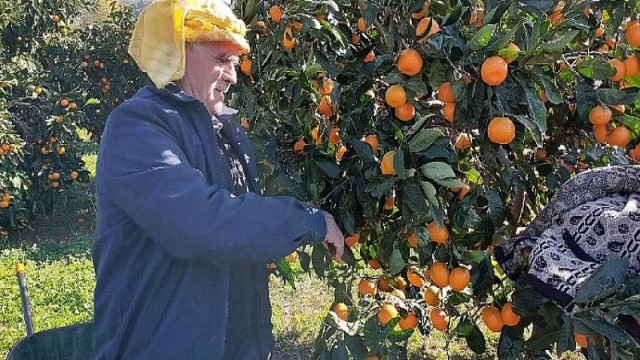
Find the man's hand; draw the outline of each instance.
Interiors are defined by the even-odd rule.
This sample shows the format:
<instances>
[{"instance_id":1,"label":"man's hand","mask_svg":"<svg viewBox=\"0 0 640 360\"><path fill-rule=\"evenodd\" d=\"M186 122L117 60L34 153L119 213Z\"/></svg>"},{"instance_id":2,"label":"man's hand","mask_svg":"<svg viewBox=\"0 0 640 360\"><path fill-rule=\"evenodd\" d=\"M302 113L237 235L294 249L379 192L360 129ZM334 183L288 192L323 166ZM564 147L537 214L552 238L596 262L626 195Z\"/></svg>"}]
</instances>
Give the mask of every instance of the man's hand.
<instances>
[{"instance_id":1,"label":"man's hand","mask_svg":"<svg viewBox=\"0 0 640 360\"><path fill-rule=\"evenodd\" d=\"M342 256L344 252L344 236L343 234L337 225L332 215L325 211L323 211L327 227L327 232L323 244L325 248L329 249L334 256L334 259L339 260Z\"/></svg>"}]
</instances>

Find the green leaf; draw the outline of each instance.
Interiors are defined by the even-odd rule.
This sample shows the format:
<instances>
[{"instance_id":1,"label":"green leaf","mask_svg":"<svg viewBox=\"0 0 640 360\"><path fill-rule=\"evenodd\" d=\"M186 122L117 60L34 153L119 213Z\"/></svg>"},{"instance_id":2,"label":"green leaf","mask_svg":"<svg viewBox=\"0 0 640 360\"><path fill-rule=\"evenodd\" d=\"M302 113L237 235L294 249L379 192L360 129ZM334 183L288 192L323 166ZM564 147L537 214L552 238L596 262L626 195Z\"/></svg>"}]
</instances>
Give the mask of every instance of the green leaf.
<instances>
[{"instance_id":1,"label":"green leaf","mask_svg":"<svg viewBox=\"0 0 640 360\"><path fill-rule=\"evenodd\" d=\"M640 72L638 72L638 73L632 76L625 76L624 80L630 88L639 87L640 87Z\"/></svg>"},{"instance_id":2,"label":"green leaf","mask_svg":"<svg viewBox=\"0 0 640 360\"><path fill-rule=\"evenodd\" d=\"M455 23L459 20L462 15L463 6L456 6L452 8L451 7L447 13L448 13L444 20L443 19L442 27L445 27Z\"/></svg>"},{"instance_id":3,"label":"green leaf","mask_svg":"<svg viewBox=\"0 0 640 360\"><path fill-rule=\"evenodd\" d=\"M377 17L379 12L379 8L378 7L375 3L371 2L367 3L367 8L365 14L365 23L368 28L371 24L373 24Z\"/></svg>"},{"instance_id":4,"label":"green leaf","mask_svg":"<svg viewBox=\"0 0 640 360\"><path fill-rule=\"evenodd\" d=\"M406 263L402 256L401 252L398 248L394 248L390 258L390 263L389 268L390 272L392 275L396 275L400 273L406 266Z\"/></svg>"},{"instance_id":5,"label":"green leaf","mask_svg":"<svg viewBox=\"0 0 640 360\"><path fill-rule=\"evenodd\" d=\"M514 292L512 298L513 307L518 308L525 316L529 316L536 313L538 309L548 302L549 300L533 288L530 286L523 286L525 287L518 286Z\"/></svg>"},{"instance_id":6,"label":"green leaf","mask_svg":"<svg viewBox=\"0 0 640 360\"><path fill-rule=\"evenodd\" d=\"M438 182L441 186L448 188L460 188L465 186L465 183L456 178L445 178L447 179L443 179Z\"/></svg>"},{"instance_id":7,"label":"green leaf","mask_svg":"<svg viewBox=\"0 0 640 360\"><path fill-rule=\"evenodd\" d=\"M342 340L338 340L334 345L334 346L331 350L331 359L334 360L347 360L349 359L347 350L345 342Z\"/></svg>"},{"instance_id":8,"label":"green leaf","mask_svg":"<svg viewBox=\"0 0 640 360\"><path fill-rule=\"evenodd\" d=\"M424 7L425 6L425 2L430 0L414 0L411 5L410 9L409 9L411 13L417 12L421 11Z\"/></svg>"},{"instance_id":9,"label":"green leaf","mask_svg":"<svg viewBox=\"0 0 640 360\"><path fill-rule=\"evenodd\" d=\"M484 47L488 44L492 37L495 30L496 26L495 24L488 24L479 29L474 35L468 44L468 49L471 51L475 51L480 49Z\"/></svg>"},{"instance_id":10,"label":"green leaf","mask_svg":"<svg viewBox=\"0 0 640 360\"><path fill-rule=\"evenodd\" d=\"M303 271L308 272L310 268L311 260L311 256L305 251L298 251L298 257L301 267Z\"/></svg>"},{"instance_id":11,"label":"green leaf","mask_svg":"<svg viewBox=\"0 0 640 360\"><path fill-rule=\"evenodd\" d=\"M606 337L610 340L624 345L631 344L633 341L625 331L618 327L608 322L604 319L599 317L597 318L584 318L576 316L572 318L576 331L582 333L588 334L591 333L600 334Z\"/></svg>"},{"instance_id":12,"label":"green leaf","mask_svg":"<svg viewBox=\"0 0 640 360\"><path fill-rule=\"evenodd\" d=\"M507 10L511 5L512 1L498 0L500 1L489 1L486 5L486 12L483 24L493 24L498 22L502 17ZM458 8L458 6L454 6L454 8Z\"/></svg>"},{"instance_id":13,"label":"green leaf","mask_svg":"<svg viewBox=\"0 0 640 360\"><path fill-rule=\"evenodd\" d=\"M471 350L477 354L481 354L485 353L486 349L486 341L483 334L477 325L473 324L472 330L465 338L467 344Z\"/></svg>"},{"instance_id":14,"label":"green leaf","mask_svg":"<svg viewBox=\"0 0 640 360\"><path fill-rule=\"evenodd\" d=\"M375 182L370 183L365 190L366 192L370 192L371 196L375 198L378 198L382 196L390 193L393 187L395 182L395 178L391 177L383 178Z\"/></svg>"},{"instance_id":15,"label":"green leaf","mask_svg":"<svg viewBox=\"0 0 640 360\"><path fill-rule=\"evenodd\" d=\"M345 247L344 252L341 258L344 262L350 266L355 266L355 264L356 260L352 249L348 247Z\"/></svg>"},{"instance_id":16,"label":"green leaf","mask_svg":"<svg viewBox=\"0 0 640 360\"><path fill-rule=\"evenodd\" d=\"M346 38L343 33L326 21L322 21L322 24L324 29L329 31L338 42L339 43L339 47L340 49L344 49L348 47L350 42Z\"/></svg>"},{"instance_id":17,"label":"green leaf","mask_svg":"<svg viewBox=\"0 0 640 360\"><path fill-rule=\"evenodd\" d=\"M353 358L364 358L367 353L367 349L362 337L357 334L350 336L346 336L345 339L346 346Z\"/></svg>"},{"instance_id":18,"label":"green leaf","mask_svg":"<svg viewBox=\"0 0 640 360\"><path fill-rule=\"evenodd\" d=\"M576 292L573 303L584 304L594 302L610 295L620 288L625 279L629 264L629 260L624 258L619 259L612 259L601 265L581 286Z\"/></svg>"},{"instance_id":19,"label":"green leaf","mask_svg":"<svg viewBox=\"0 0 640 360\"><path fill-rule=\"evenodd\" d=\"M512 117L519 123L525 126L525 127L532 135L537 145L541 147L542 143L544 134L539 127L537 122L529 116L519 115L509 115Z\"/></svg>"},{"instance_id":20,"label":"green leaf","mask_svg":"<svg viewBox=\"0 0 640 360\"><path fill-rule=\"evenodd\" d=\"M366 162L376 162L371 146L369 144L363 141L351 138L348 142L354 149L360 158Z\"/></svg>"},{"instance_id":21,"label":"green leaf","mask_svg":"<svg viewBox=\"0 0 640 360\"><path fill-rule=\"evenodd\" d=\"M382 335L380 330L380 326L378 323L376 316L372 316L366 321L363 333L364 333L364 341L366 346L370 348L379 347L382 340Z\"/></svg>"},{"instance_id":22,"label":"green leaf","mask_svg":"<svg viewBox=\"0 0 640 360\"><path fill-rule=\"evenodd\" d=\"M340 219L343 225L346 232L352 235L355 231L355 219L353 214L353 210L351 202L345 202L340 210Z\"/></svg>"},{"instance_id":23,"label":"green leaf","mask_svg":"<svg viewBox=\"0 0 640 360\"><path fill-rule=\"evenodd\" d=\"M498 226L503 223L506 212L505 206L503 200L497 192L493 190L488 190L481 195L487 200L488 204L488 209L489 215L493 223Z\"/></svg>"},{"instance_id":24,"label":"green leaf","mask_svg":"<svg viewBox=\"0 0 640 360\"><path fill-rule=\"evenodd\" d=\"M536 49L540 42L541 33L541 29L543 21L544 21L543 18L539 18L534 24L530 34L529 35L527 39L527 44L526 53L529 54L535 49Z\"/></svg>"},{"instance_id":25,"label":"green leaf","mask_svg":"<svg viewBox=\"0 0 640 360\"><path fill-rule=\"evenodd\" d=\"M486 256L486 251L476 250L468 250L463 253L463 260L465 264L474 265L479 264Z\"/></svg>"},{"instance_id":26,"label":"green leaf","mask_svg":"<svg viewBox=\"0 0 640 360\"><path fill-rule=\"evenodd\" d=\"M429 182L425 181L420 181L420 185L422 189L422 190L431 206L434 207L439 207L440 205L437 196L437 191L434 185Z\"/></svg>"},{"instance_id":27,"label":"green leaf","mask_svg":"<svg viewBox=\"0 0 640 360\"><path fill-rule=\"evenodd\" d=\"M598 100L596 92L589 82L583 78L579 78L577 82L576 89L576 101L578 113L583 120L587 121L590 110L598 104Z\"/></svg>"},{"instance_id":28,"label":"green leaf","mask_svg":"<svg viewBox=\"0 0 640 360\"><path fill-rule=\"evenodd\" d=\"M638 93L637 89L628 89L622 90L601 88L595 91L599 99L604 103L608 105L616 105L621 104L625 105L634 103L634 102L638 97Z\"/></svg>"},{"instance_id":29,"label":"green leaf","mask_svg":"<svg viewBox=\"0 0 640 360\"><path fill-rule=\"evenodd\" d=\"M316 163L320 170L328 176L332 178L338 178L339 176L339 167L334 163L326 161L317 161Z\"/></svg>"},{"instance_id":30,"label":"green leaf","mask_svg":"<svg viewBox=\"0 0 640 360\"><path fill-rule=\"evenodd\" d=\"M338 75L342 70L333 64L332 60L331 62L324 53L318 49L314 49L313 53L315 58L320 64L329 77L334 77Z\"/></svg>"},{"instance_id":31,"label":"green leaf","mask_svg":"<svg viewBox=\"0 0 640 360\"><path fill-rule=\"evenodd\" d=\"M296 289L295 282L295 277L291 268L288 262L283 258L284 259L280 259L276 262L276 266L281 275L290 285L294 289Z\"/></svg>"},{"instance_id":32,"label":"green leaf","mask_svg":"<svg viewBox=\"0 0 640 360\"><path fill-rule=\"evenodd\" d=\"M547 129L546 109L544 105L537 95L534 86L524 84L531 84L531 82L527 82L523 79L516 78L516 80L524 91L525 92L530 114L535 122L535 128L526 127L531 131L538 146L542 146L542 139ZM527 126L527 122L523 125Z\"/></svg>"},{"instance_id":33,"label":"green leaf","mask_svg":"<svg viewBox=\"0 0 640 360\"><path fill-rule=\"evenodd\" d=\"M537 17L542 17L551 11L554 5L555 1L553 0L527 0L525 1L518 1L517 3L523 10L533 14Z\"/></svg>"},{"instance_id":34,"label":"green leaf","mask_svg":"<svg viewBox=\"0 0 640 360\"><path fill-rule=\"evenodd\" d=\"M514 26L507 31L500 37L494 42L490 42L486 50L487 52L491 52L500 50L506 47L513 39L516 33L521 27L521 23Z\"/></svg>"},{"instance_id":35,"label":"green leaf","mask_svg":"<svg viewBox=\"0 0 640 360\"><path fill-rule=\"evenodd\" d=\"M95 98L89 98L85 103L85 105L99 105L101 103L99 99Z\"/></svg>"},{"instance_id":36,"label":"green leaf","mask_svg":"<svg viewBox=\"0 0 640 360\"><path fill-rule=\"evenodd\" d=\"M630 129L630 130L636 134L640 134L640 118L635 116L627 115L625 113L625 115L617 117L616 116L616 120L620 122Z\"/></svg>"},{"instance_id":37,"label":"green leaf","mask_svg":"<svg viewBox=\"0 0 640 360\"><path fill-rule=\"evenodd\" d=\"M396 172L397 176L401 178L405 178L404 157L404 153L401 151L396 151L393 157L393 166Z\"/></svg>"},{"instance_id":38,"label":"green leaf","mask_svg":"<svg viewBox=\"0 0 640 360\"><path fill-rule=\"evenodd\" d=\"M326 322L331 326L337 329L344 331L347 335L353 336L357 334L362 328L364 326L363 321L350 322L340 319L334 311L329 311L326 318Z\"/></svg>"},{"instance_id":39,"label":"green leaf","mask_svg":"<svg viewBox=\"0 0 640 360\"><path fill-rule=\"evenodd\" d=\"M400 329L395 326L390 329L389 334L389 338L392 342L396 342L396 343L405 341L409 339L414 332L414 330L412 329L408 329L404 330ZM397 318L397 322L399 322L401 318Z\"/></svg>"},{"instance_id":40,"label":"green leaf","mask_svg":"<svg viewBox=\"0 0 640 360\"><path fill-rule=\"evenodd\" d=\"M248 0L246 3L244 10L244 14L243 16L245 21L250 20L253 16L255 14L255 10L256 6L255 0Z\"/></svg>"},{"instance_id":41,"label":"green leaf","mask_svg":"<svg viewBox=\"0 0 640 360\"><path fill-rule=\"evenodd\" d=\"M431 87L435 87L439 86L442 82L450 81L449 76L451 68L447 63L438 61L431 63L427 70L428 74L429 83Z\"/></svg>"},{"instance_id":42,"label":"green leaf","mask_svg":"<svg viewBox=\"0 0 640 360\"><path fill-rule=\"evenodd\" d=\"M500 338L498 344L497 354L499 359L509 360L513 360L520 359L524 350L524 341L522 337L515 334L514 328L509 327L504 329L501 333Z\"/></svg>"},{"instance_id":43,"label":"green leaf","mask_svg":"<svg viewBox=\"0 0 640 360\"><path fill-rule=\"evenodd\" d=\"M527 349L538 350L544 350L552 347L558 338L559 332L557 331L541 331L531 336L526 342Z\"/></svg>"},{"instance_id":44,"label":"green leaf","mask_svg":"<svg viewBox=\"0 0 640 360\"><path fill-rule=\"evenodd\" d=\"M452 168L449 164L442 162L432 162L424 165L420 167L423 174L427 177L433 180L440 185L448 187L451 180L455 180L456 176Z\"/></svg>"},{"instance_id":45,"label":"green leaf","mask_svg":"<svg viewBox=\"0 0 640 360\"><path fill-rule=\"evenodd\" d=\"M640 294L629 297L621 301L617 302L608 302L608 309L610 316L616 316L621 314L626 315L630 315L632 316L640 313ZM628 290L629 284L625 281L625 290ZM626 294L618 295L619 296L623 296Z\"/></svg>"},{"instance_id":46,"label":"green leaf","mask_svg":"<svg viewBox=\"0 0 640 360\"><path fill-rule=\"evenodd\" d=\"M403 75L398 71L393 71L384 76L382 80L386 83L390 84L391 85L396 84L403 83Z\"/></svg>"},{"instance_id":47,"label":"green leaf","mask_svg":"<svg viewBox=\"0 0 640 360\"><path fill-rule=\"evenodd\" d=\"M420 216L429 212L428 204L426 203L425 198L417 184L413 183L407 183L402 189L402 202L410 207L414 212Z\"/></svg>"},{"instance_id":48,"label":"green leaf","mask_svg":"<svg viewBox=\"0 0 640 360\"><path fill-rule=\"evenodd\" d=\"M309 78L311 78L315 76L324 70L320 64L316 63L311 63L313 64L308 65L304 71L304 74Z\"/></svg>"},{"instance_id":49,"label":"green leaf","mask_svg":"<svg viewBox=\"0 0 640 360\"><path fill-rule=\"evenodd\" d=\"M447 304L454 305L452 306L457 306L468 303L471 299L471 297L469 294L460 292L455 292L450 295L447 299Z\"/></svg>"},{"instance_id":50,"label":"green leaf","mask_svg":"<svg viewBox=\"0 0 640 360\"><path fill-rule=\"evenodd\" d=\"M319 278L323 278L326 269L325 256L326 251L324 247L320 244L313 245L312 256L312 265L314 270L316 274Z\"/></svg>"},{"instance_id":51,"label":"green leaf","mask_svg":"<svg viewBox=\"0 0 640 360\"><path fill-rule=\"evenodd\" d=\"M479 171L473 168L469 168L468 170L464 171L464 172L466 176L465 176L469 181L471 183L480 185L484 183L483 182L482 176Z\"/></svg>"},{"instance_id":52,"label":"green leaf","mask_svg":"<svg viewBox=\"0 0 640 360\"><path fill-rule=\"evenodd\" d=\"M598 58L589 58L577 65L577 70L584 76L588 78L595 79L606 80L616 72L608 62Z\"/></svg>"},{"instance_id":53,"label":"green leaf","mask_svg":"<svg viewBox=\"0 0 640 360\"><path fill-rule=\"evenodd\" d=\"M453 334L457 336L464 337L468 336L470 334L474 331L473 328L476 324L465 314L463 314L460 319L460 320L457 325L453 331Z\"/></svg>"},{"instance_id":54,"label":"green leaf","mask_svg":"<svg viewBox=\"0 0 640 360\"><path fill-rule=\"evenodd\" d=\"M563 316L563 324L559 332L557 340L557 354L560 358L562 354L567 351L571 351L575 350L575 342L573 325L570 317Z\"/></svg>"},{"instance_id":55,"label":"green leaf","mask_svg":"<svg viewBox=\"0 0 640 360\"><path fill-rule=\"evenodd\" d=\"M433 144L437 139L443 135L440 129L434 128L424 128L421 130L409 140L409 150L414 153L419 152L427 148Z\"/></svg>"},{"instance_id":56,"label":"green leaf","mask_svg":"<svg viewBox=\"0 0 640 360\"><path fill-rule=\"evenodd\" d=\"M425 82L419 76L415 76L410 79L404 83L404 88L417 94L426 94L429 90Z\"/></svg>"},{"instance_id":57,"label":"green leaf","mask_svg":"<svg viewBox=\"0 0 640 360\"><path fill-rule=\"evenodd\" d=\"M557 36L558 33L555 33L556 37L550 41L546 42L542 48L546 52L550 53L562 51L577 35L581 31L577 30L570 30L565 32L561 32L562 36Z\"/></svg>"},{"instance_id":58,"label":"green leaf","mask_svg":"<svg viewBox=\"0 0 640 360\"><path fill-rule=\"evenodd\" d=\"M611 358L606 355L603 351L601 347L593 346L589 346L587 350L587 358L590 360L610 360Z\"/></svg>"},{"instance_id":59,"label":"green leaf","mask_svg":"<svg viewBox=\"0 0 640 360\"><path fill-rule=\"evenodd\" d=\"M474 295L481 297L485 296L491 292L495 277L494 275L490 257L487 253L484 258L476 267L471 269L471 282L473 290Z\"/></svg>"},{"instance_id":60,"label":"green leaf","mask_svg":"<svg viewBox=\"0 0 640 360\"><path fill-rule=\"evenodd\" d=\"M427 121L427 117L423 117L419 119L409 128L409 129L406 134L406 137L411 137L420 131L426 122Z\"/></svg>"},{"instance_id":61,"label":"green leaf","mask_svg":"<svg viewBox=\"0 0 640 360\"><path fill-rule=\"evenodd\" d=\"M562 103L562 96L560 91L555 83L551 81L549 77L541 71L536 71L536 75L538 75L537 79L540 84L545 92L547 97L552 104L558 104Z\"/></svg>"}]
</instances>

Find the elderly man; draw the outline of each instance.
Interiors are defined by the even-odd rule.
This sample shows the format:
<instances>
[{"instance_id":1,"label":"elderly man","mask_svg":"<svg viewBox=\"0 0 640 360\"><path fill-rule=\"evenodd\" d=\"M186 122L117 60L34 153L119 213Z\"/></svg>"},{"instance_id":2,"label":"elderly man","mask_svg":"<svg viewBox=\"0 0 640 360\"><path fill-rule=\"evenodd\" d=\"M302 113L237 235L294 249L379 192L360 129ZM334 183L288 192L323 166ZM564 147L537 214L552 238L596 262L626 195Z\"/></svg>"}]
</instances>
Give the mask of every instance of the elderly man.
<instances>
[{"instance_id":1,"label":"elderly man","mask_svg":"<svg viewBox=\"0 0 640 360\"><path fill-rule=\"evenodd\" d=\"M236 80L235 66L241 53L248 51L244 25L222 2L201 0L158 0L144 9L138 19L128 51L153 82L115 110L108 119L99 149L96 184L98 196L97 231L93 252L96 273L94 350L98 359L269 359L274 344L266 263L276 260L307 244L322 243L334 249L336 259L342 255L344 238L331 215L290 197L261 197L256 182L255 156L245 132L231 119L230 110L223 105L224 94Z\"/></svg>"}]
</instances>

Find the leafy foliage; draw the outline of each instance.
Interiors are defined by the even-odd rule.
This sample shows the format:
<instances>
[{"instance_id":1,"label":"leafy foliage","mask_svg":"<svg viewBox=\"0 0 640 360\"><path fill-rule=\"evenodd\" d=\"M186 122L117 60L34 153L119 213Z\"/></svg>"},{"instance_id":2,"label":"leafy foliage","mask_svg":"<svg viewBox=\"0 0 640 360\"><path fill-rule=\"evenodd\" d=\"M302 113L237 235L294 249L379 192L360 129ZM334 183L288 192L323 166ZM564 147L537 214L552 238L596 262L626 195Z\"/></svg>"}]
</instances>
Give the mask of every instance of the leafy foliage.
<instances>
[{"instance_id":1,"label":"leafy foliage","mask_svg":"<svg viewBox=\"0 0 640 360\"><path fill-rule=\"evenodd\" d=\"M82 11L90 11L96 7L79 0L41 1L34 7L32 1L1 1L4 19L0 26L2 37L0 51L0 107L0 145L7 147L0 156L0 192L7 202L0 207L0 235L7 236L8 230L26 226L28 218L36 214L48 213L67 201L66 189L77 181L87 181L89 176L81 159L79 129L88 130L94 139L99 139L107 115L117 104L133 94L142 84L142 74L126 54L126 48L134 20L130 10L112 4L107 22L82 26Z\"/></svg>"},{"instance_id":2,"label":"leafy foliage","mask_svg":"<svg viewBox=\"0 0 640 360\"><path fill-rule=\"evenodd\" d=\"M297 253L302 269L328 279L336 300L349 308L347 321L330 311L316 343L315 358L405 357L407 340L416 328L425 338L433 331L443 331L447 339L463 338L474 352L486 351L486 329L491 322L502 333L497 351L500 358L539 357L555 345L559 351L575 349L574 332L588 336L590 358L634 357L639 347L628 317L638 315L638 282L627 278L623 261L608 263L581 289L572 305L562 308L524 284L507 280L492 256L492 248L530 222L562 183L576 172L613 164L626 164L639 159L638 75L630 72L618 80L610 59L626 60L632 70L636 49L628 43L624 27L632 27L638 8L637 1L579 1L441 0L297 1L293 2L238 0L233 5L248 25L252 50L230 98L258 148L264 195L293 195L331 212L347 236L358 235L342 262L334 262L322 246ZM108 112L140 87L143 77L125 52L133 21L130 9L113 5L107 22L72 28L83 2L76 0L61 0L34 5L26 1L0 1L2 44L0 59L0 145L7 144L0 157L0 195L9 200L0 209L0 230L23 225L29 214L48 212L65 199L65 187L88 178L78 153L78 128L85 128L98 140ZM508 308L512 304L515 325L507 326L485 314L485 307ZM598 105L615 108L604 127L594 128L589 113ZM286 261L280 260L277 271L293 285L296 277ZM399 60L405 49L415 49L421 62ZM355 295L363 281L369 281L372 295ZM278 22L271 18L271 6L280 6L283 16ZM628 129L628 135L614 140L613 131ZM503 118L498 131L490 125L495 118ZM446 273L455 269L462 269L459 279ZM523 330L531 324L532 336L525 338ZM452 282L461 283L461 290L453 290Z\"/></svg>"},{"instance_id":3,"label":"leafy foliage","mask_svg":"<svg viewBox=\"0 0 640 360\"><path fill-rule=\"evenodd\" d=\"M319 249L303 267L327 278L336 290L336 300L350 307L351 321L340 320L330 311L317 343L316 358L404 357L404 333L393 321L381 327L375 315L387 302L395 305L403 318L410 311L420 319L418 329L425 336L434 331L423 295L426 288L409 283L408 269L416 269L427 285L432 279L421 275L436 262L443 262L451 270L461 265L470 268L470 287L461 292L437 288L438 306L449 316L448 336L464 337L472 350L483 353L486 342L477 324L483 305L503 306L511 297L516 313L522 316L519 325L503 329L498 352L502 358L517 358L524 352L536 357L559 340L569 343L564 325L539 321L541 314L570 314L531 289L510 283L491 259L491 247L527 224L562 183L576 172L604 165L629 163L624 147L604 146L594 139L588 113L597 105L626 105L625 111L615 113L607 131L624 126L637 136L637 126L628 121L639 105L633 75L616 82L609 79L616 72L609 64L609 58L627 59L635 50L625 43L621 24L635 13L635 2L589 1L484 1L484 8L476 1L397 1L261 2L236 0L236 9L249 26L251 70L240 76L232 98L258 148L265 195L291 194L333 213L346 235L360 235L346 264L333 261ZM488 123L496 116L508 117L515 125L514 139L500 146L489 139ZM486 59L496 56L510 60L505 80L496 86L488 85L481 69ZM415 114L404 121L388 97L390 85L400 85ZM423 63L415 76L402 73L399 57L404 49L416 49ZM441 84L449 82L455 101L453 115L446 115L448 104L440 101ZM354 294L362 278L378 285L375 297ZM432 222L448 230L445 242L424 226ZM282 19L276 23L269 15L273 5L282 9ZM534 324L534 339L524 340L524 326ZM456 146L461 133L470 137L470 146ZM421 28L420 22L425 16L436 21ZM282 40L291 31L295 46ZM603 25L604 35L594 34ZM613 50L602 46L613 41Z\"/></svg>"}]
</instances>

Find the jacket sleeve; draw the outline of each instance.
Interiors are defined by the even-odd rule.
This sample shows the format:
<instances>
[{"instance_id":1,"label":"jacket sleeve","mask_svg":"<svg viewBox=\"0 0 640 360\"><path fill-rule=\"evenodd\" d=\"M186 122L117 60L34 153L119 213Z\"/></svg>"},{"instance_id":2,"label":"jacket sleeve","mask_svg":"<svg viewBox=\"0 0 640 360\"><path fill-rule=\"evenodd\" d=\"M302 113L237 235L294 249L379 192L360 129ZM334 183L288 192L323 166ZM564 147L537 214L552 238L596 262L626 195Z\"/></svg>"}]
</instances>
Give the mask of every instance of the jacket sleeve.
<instances>
[{"instance_id":1,"label":"jacket sleeve","mask_svg":"<svg viewBox=\"0 0 640 360\"><path fill-rule=\"evenodd\" d=\"M208 184L203 174L189 163L176 138L166 124L167 112L159 106L149 101L136 101L138 104L124 104L111 114L101 141L97 169L97 183L99 195L105 196L132 219L146 235L174 257L216 264L264 263L276 260L290 253L300 246L324 240L326 232L326 225L323 213L291 197L263 197L252 192L236 197L226 190ZM186 121L177 118L171 120Z\"/></svg>"}]
</instances>

